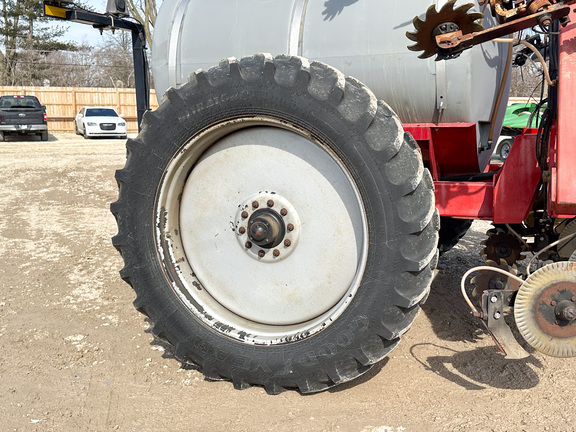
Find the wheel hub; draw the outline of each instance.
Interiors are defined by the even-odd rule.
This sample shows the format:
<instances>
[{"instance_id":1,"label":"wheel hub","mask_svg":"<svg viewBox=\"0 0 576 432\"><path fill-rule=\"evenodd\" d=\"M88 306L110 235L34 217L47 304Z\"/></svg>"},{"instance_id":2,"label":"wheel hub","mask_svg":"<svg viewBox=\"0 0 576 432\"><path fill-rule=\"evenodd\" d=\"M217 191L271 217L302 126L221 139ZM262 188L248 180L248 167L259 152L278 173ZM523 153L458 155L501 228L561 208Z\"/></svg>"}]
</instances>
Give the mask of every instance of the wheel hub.
<instances>
[{"instance_id":1,"label":"wheel hub","mask_svg":"<svg viewBox=\"0 0 576 432\"><path fill-rule=\"evenodd\" d=\"M263 248L270 249L276 247L283 240L286 230L286 228L281 216L275 210L263 209L255 212L250 218L248 222L248 236L251 242Z\"/></svg>"},{"instance_id":2,"label":"wheel hub","mask_svg":"<svg viewBox=\"0 0 576 432\"><path fill-rule=\"evenodd\" d=\"M271 192L261 192L247 198L238 208L235 221L237 239L240 246L251 258L261 262L278 262L292 254L298 244L301 224L300 219L294 206L284 197L277 193Z\"/></svg>"}]
</instances>

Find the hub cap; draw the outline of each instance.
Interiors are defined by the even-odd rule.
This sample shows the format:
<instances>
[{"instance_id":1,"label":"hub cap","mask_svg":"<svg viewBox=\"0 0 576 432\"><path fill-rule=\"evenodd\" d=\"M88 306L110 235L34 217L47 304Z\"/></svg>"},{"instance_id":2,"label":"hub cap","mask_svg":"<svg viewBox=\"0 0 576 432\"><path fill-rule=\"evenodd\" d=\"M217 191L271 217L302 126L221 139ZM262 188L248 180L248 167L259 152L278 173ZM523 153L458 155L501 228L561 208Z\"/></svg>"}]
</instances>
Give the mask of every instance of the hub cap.
<instances>
[{"instance_id":1,"label":"hub cap","mask_svg":"<svg viewBox=\"0 0 576 432\"><path fill-rule=\"evenodd\" d=\"M311 139L294 126L266 118L232 121L213 127L184 146L168 167L159 195L157 209L158 217L157 244L175 290L194 314L212 328L244 342L263 344L287 343L314 334L332 323L352 301L362 276L367 254L367 226L362 201L352 179L336 155L319 141Z\"/></svg>"}]
</instances>

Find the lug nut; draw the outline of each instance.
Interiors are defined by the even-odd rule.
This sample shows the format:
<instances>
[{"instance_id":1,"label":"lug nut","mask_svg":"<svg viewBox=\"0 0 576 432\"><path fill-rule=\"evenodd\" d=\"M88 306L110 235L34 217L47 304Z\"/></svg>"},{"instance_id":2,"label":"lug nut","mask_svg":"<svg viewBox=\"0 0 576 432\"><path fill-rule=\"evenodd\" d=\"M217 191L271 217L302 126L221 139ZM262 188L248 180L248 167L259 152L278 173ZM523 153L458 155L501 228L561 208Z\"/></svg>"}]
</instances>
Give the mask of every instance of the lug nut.
<instances>
[{"instance_id":1,"label":"lug nut","mask_svg":"<svg viewBox=\"0 0 576 432\"><path fill-rule=\"evenodd\" d=\"M280 255L280 251L278 249L274 249L273 254L274 257L279 257Z\"/></svg>"},{"instance_id":2,"label":"lug nut","mask_svg":"<svg viewBox=\"0 0 576 432\"><path fill-rule=\"evenodd\" d=\"M238 230L239 234L241 234L242 235L246 233L246 228L242 226L241 227L240 226Z\"/></svg>"},{"instance_id":3,"label":"lug nut","mask_svg":"<svg viewBox=\"0 0 576 432\"><path fill-rule=\"evenodd\" d=\"M261 258L263 258L266 254L264 250L260 250L258 253L258 256Z\"/></svg>"},{"instance_id":4,"label":"lug nut","mask_svg":"<svg viewBox=\"0 0 576 432\"><path fill-rule=\"evenodd\" d=\"M244 219L248 218L249 215L247 211L243 211L241 214L241 217Z\"/></svg>"},{"instance_id":5,"label":"lug nut","mask_svg":"<svg viewBox=\"0 0 576 432\"><path fill-rule=\"evenodd\" d=\"M294 225L291 223L290 222L287 226L287 230L289 231L293 231L294 229Z\"/></svg>"},{"instance_id":6,"label":"lug nut","mask_svg":"<svg viewBox=\"0 0 576 432\"><path fill-rule=\"evenodd\" d=\"M284 241L284 246L286 247L290 247L291 245L291 240L287 239L285 240Z\"/></svg>"},{"instance_id":7,"label":"lug nut","mask_svg":"<svg viewBox=\"0 0 576 432\"><path fill-rule=\"evenodd\" d=\"M247 249L251 249L252 247L252 243L249 241L248 240L245 244L245 248Z\"/></svg>"},{"instance_id":8,"label":"lug nut","mask_svg":"<svg viewBox=\"0 0 576 432\"><path fill-rule=\"evenodd\" d=\"M288 213L287 209L283 208L282 208L280 212L282 216L286 216Z\"/></svg>"},{"instance_id":9,"label":"lug nut","mask_svg":"<svg viewBox=\"0 0 576 432\"><path fill-rule=\"evenodd\" d=\"M273 200L271 200L271 199L267 201L267 206L270 207L274 207L274 203L275 204Z\"/></svg>"},{"instance_id":10,"label":"lug nut","mask_svg":"<svg viewBox=\"0 0 576 432\"><path fill-rule=\"evenodd\" d=\"M259 203L257 201L253 201L252 203L252 207L255 209L257 209L259 207Z\"/></svg>"}]
</instances>

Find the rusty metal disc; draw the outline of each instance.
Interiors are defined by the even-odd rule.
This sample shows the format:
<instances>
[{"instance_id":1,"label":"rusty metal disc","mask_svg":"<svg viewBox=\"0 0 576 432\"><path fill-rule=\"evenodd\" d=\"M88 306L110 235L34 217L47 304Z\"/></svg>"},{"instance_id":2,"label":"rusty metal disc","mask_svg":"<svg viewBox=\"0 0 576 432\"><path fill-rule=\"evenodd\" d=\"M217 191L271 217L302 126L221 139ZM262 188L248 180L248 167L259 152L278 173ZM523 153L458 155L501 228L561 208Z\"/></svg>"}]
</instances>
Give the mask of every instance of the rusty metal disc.
<instances>
[{"instance_id":1,"label":"rusty metal disc","mask_svg":"<svg viewBox=\"0 0 576 432\"><path fill-rule=\"evenodd\" d=\"M504 260L511 266L521 260L525 259L525 255L521 254L524 250L524 245L515 236L500 229L490 230L487 232L488 238L480 243L486 247L481 251L481 255L486 255L486 259L497 262Z\"/></svg>"},{"instance_id":2,"label":"rusty metal disc","mask_svg":"<svg viewBox=\"0 0 576 432\"><path fill-rule=\"evenodd\" d=\"M454 8L456 0L449 0L438 12L435 5L431 5L426 12L425 21L416 16L413 21L416 32L407 32L405 36L417 44L407 47L412 51L424 51L418 57L423 59L431 57L437 54L437 49L436 38L439 27L446 25L447 31L461 30L464 35L471 33L482 31L483 26L476 22L485 16L481 13L477 12L467 13L475 5L470 3Z\"/></svg>"},{"instance_id":3,"label":"rusty metal disc","mask_svg":"<svg viewBox=\"0 0 576 432\"><path fill-rule=\"evenodd\" d=\"M516 297L514 308L514 316L518 329L526 341L537 350L545 354L556 357L576 357L576 262L558 262L546 266L533 273L521 286Z\"/></svg>"}]
</instances>

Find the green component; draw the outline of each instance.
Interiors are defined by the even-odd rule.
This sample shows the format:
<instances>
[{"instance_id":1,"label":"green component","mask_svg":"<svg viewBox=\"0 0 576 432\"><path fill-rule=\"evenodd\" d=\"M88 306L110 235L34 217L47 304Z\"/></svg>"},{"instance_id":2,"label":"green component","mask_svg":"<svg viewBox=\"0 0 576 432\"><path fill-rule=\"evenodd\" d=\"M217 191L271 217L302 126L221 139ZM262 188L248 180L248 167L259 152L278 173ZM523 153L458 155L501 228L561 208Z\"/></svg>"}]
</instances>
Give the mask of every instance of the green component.
<instances>
[{"instance_id":1,"label":"green component","mask_svg":"<svg viewBox=\"0 0 576 432\"><path fill-rule=\"evenodd\" d=\"M506 127L516 129L523 129L527 127L538 128L543 113L546 108L546 104L540 108L540 113L535 114L531 123L531 125L528 125L531 115L537 108L537 103L516 103L507 107L504 120L503 127Z\"/></svg>"}]
</instances>

